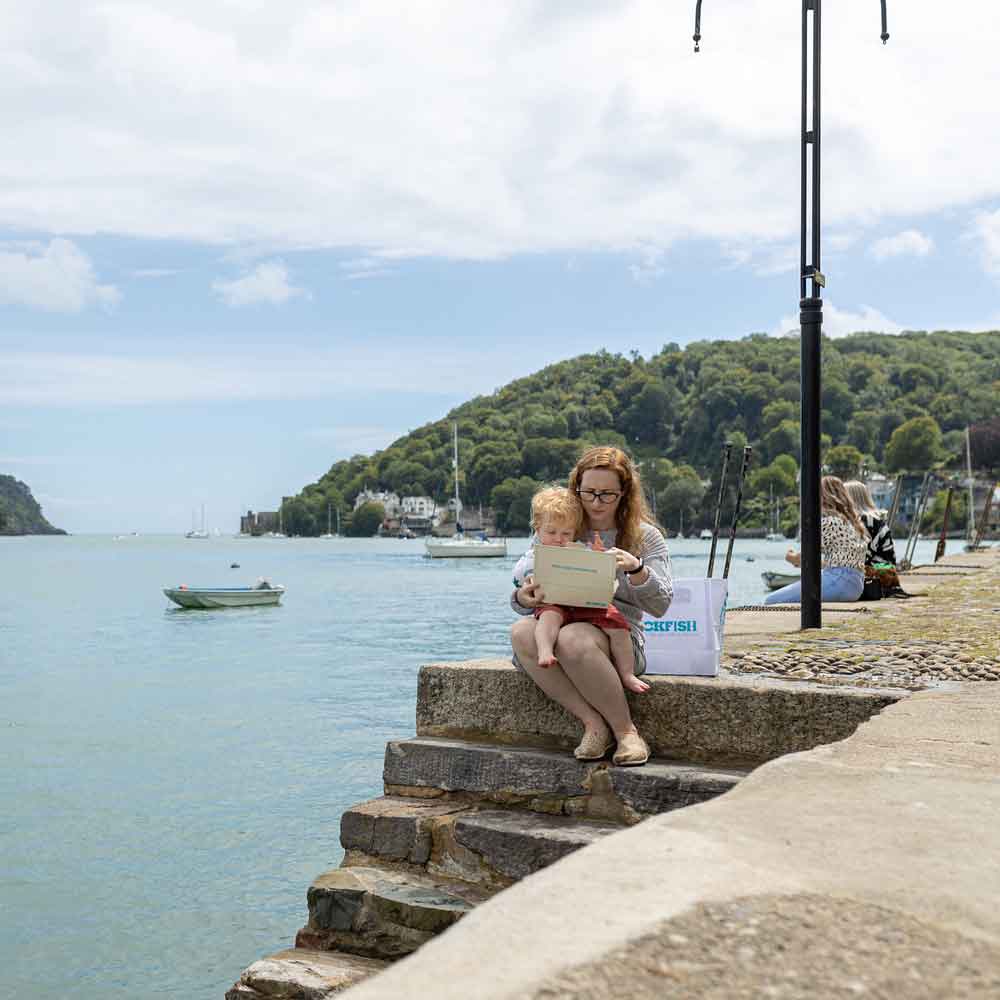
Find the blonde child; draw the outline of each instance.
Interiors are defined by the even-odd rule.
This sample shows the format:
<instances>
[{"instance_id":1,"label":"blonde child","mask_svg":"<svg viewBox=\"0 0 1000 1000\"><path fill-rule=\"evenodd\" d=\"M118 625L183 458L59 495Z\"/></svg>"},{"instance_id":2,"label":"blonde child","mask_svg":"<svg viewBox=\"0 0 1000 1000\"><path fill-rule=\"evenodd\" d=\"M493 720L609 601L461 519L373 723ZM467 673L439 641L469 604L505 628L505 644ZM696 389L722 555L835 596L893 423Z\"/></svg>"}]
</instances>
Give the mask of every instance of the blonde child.
<instances>
[{"instance_id":1,"label":"blonde child","mask_svg":"<svg viewBox=\"0 0 1000 1000\"><path fill-rule=\"evenodd\" d=\"M591 608L548 604L542 603L534 609L536 642L539 666L546 668L556 665L555 647L560 629L564 626L576 622L585 622L600 628L608 638L611 658L625 689L638 693L647 692L649 685L634 675L635 654L628 621L612 603L605 608ZM584 513L580 500L569 490L563 487L546 487L535 493L531 507L531 524L540 544L562 546L581 544L577 539L583 529ZM514 568L515 586L519 587L533 575L533 553L530 549ZM597 548L601 548L599 536L595 534Z\"/></svg>"}]
</instances>

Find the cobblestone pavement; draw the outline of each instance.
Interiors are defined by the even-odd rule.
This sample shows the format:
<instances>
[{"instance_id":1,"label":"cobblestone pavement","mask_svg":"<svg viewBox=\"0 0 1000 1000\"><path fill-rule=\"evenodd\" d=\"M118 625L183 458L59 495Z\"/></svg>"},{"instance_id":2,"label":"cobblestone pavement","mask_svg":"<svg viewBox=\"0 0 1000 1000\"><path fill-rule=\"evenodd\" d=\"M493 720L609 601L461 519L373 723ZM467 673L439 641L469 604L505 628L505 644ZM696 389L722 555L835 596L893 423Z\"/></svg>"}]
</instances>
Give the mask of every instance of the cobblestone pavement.
<instances>
[{"instance_id":1,"label":"cobblestone pavement","mask_svg":"<svg viewBox=\"0 0 1000 1000\"><path fill-rule=\"evenodd\" d=\"M968 576L941 571L942 582L925 595L905 600L886 600L870 606L872 613L846 615L814 637L799 633L762 642L748 650L725 655L722 665L732 673L777 675L789 679L816 680L829 684L918 690L954 681L1000 681L1000 559Z\"/></svg>"}]
</instances>

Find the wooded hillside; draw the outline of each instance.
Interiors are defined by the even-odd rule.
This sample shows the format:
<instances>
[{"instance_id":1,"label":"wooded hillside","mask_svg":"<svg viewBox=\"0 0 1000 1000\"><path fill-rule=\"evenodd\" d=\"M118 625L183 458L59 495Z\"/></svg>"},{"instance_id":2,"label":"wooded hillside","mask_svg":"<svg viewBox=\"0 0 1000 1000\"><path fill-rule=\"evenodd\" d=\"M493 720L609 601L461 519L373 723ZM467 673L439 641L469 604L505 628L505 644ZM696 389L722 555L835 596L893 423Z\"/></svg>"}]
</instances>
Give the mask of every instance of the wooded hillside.
<instances>
[{"instance_id":1,"label":"wooded hillside","mask_svg":"<svg viewBox=\"0 0 1000 1000\"><path fill-rule=\"evenodd\" d=\"M12 476L0 474L0 534L5 535L40 534L66 534L66 532L52 526L43 516L40 507L32 495L28 486Z\"/></svg>"},{"instance_id":2,"label":"wooded hillside","mask_svg":"<svg viewBox=\"0 0 1000 1000\"><path fill-rule=\"evenodd\" d=\"M328 502L348 513L362 488L391 490L401 495L430 495L444 503L451 492L452 421L458 421L462 501L495 508L500 532L526 529L528 500L539 482L564 479L580 451L591 444L612 443L628 449L642 464L644 478L661 522L675 532L682 516L686 530L708 522L711 491L702 484L715 473L723 441L754 446L753 472L748 483L746 526L765 523L769 495L785 498L783 521L792 525L797 520L795 479L799 460L799 339L758 334L735 341L700 341L682 348L670 343L649 359L600 352L567 360L464 403L438 421L415 430L378 453L335 463L324 476L284 504L284 524L294 534L315 534L325 529ZM984 469L1000 465L1000 332L911 332L897 336L863 333L823 342L823 458L830 470L845 477L877 471L920 471L937 464L961 464L965 426L974 423L974 465Z\"/></svg>"}]
</instances>

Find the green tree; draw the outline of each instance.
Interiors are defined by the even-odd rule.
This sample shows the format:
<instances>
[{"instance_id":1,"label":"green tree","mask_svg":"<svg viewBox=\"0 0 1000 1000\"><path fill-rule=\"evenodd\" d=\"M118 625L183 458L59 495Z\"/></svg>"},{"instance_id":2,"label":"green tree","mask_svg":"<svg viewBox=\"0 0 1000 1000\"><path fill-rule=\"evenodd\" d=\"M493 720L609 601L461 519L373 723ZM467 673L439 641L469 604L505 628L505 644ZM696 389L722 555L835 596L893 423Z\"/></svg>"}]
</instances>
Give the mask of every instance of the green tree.
<instances>
[{"instance_id":1,"label":"green tree","mask_svg":"<svg viewBox=\"0 0 1000 1000\"><path fill-rule=\"evenodd\" d=\"M525 438L541 437L550 438L566 438L568 431L568 425L566 419L561 413L553 412L547 412L538 408L526 416L523 423L523 430Z\"/></svg>"},{"instance_id":2,"label":"green tree","mask_svg":"<svg viewBox=\"0 0 1000 1000\"><path fill-rule=\"evenodd\" d=\"M580 442L563 439L552 439L534 438L525 441L522 451L521 470L528 476L539 481L564 481L577 460L581 451ZM510 474L519 471L515 469Z\"/></svg>"},{"instance_id":3,"label":"green tree","mask_svg":"<svg viewBox=\"0 0 1000 1000\"><path fill-rule=\"evenodd\" d=\"M315 516L306 501L299 497L295 497L284 501L281 510L284 529L287 534L293 536L314 536L319 534Z\"/></svg>"},{"instance_id":4,"label":"green tree","mask_svg":"<svg viewBox=\"0 0 1000 1000\"><path fill-rule=\"evenodd\" d=\"M634 442L651 444L666 441L679 403L679 395L673 387L668 388L661 382L647 382L639 392L624 413L622 421L622 430L626 437Z\"/></svg>"},{"instance_id":5,"label":"green tree","mask_svg":"<svg viewBox=\"0 0 1000 1000\"><path fill-rule=\"evenodd\" d=\"M541 484L529 477L509 478L496 486L491 493L490 502L495 511L498 532L505 534L530 531L530 511L531 499Z\"/></svg>"},{"instance_id":6,"label":"green tree","mask_svg":"<svg viewBox=\"0 0 1000 1000\"><path fill-rule=\"evenodd\" d=\"M931 416L920 416L905 422L893 431L885 450L885 460L888 471L918 471L928 469L941 457L942 447L942 434L936 421Z\"/></svg>"},{"instance_id":7,"label":"green tree","mask_svg":"<svg viewBox=\"0 0 1000 1000\"><path fill-rule=\"evenodd\" d=\"M366 502L353 512L346 533L352 537L370 537L376 534L385 517L385 512L382 504L374 502Z\"/></svg>"},{"instance_id":8,"label":"green tree","mask_svg":"<svg viewBox=\"0 0 1000 1000\"><path fill-rule=\"evenodd\" d=\"M798 421L785 419L765 435L762 442L762 460L770 460L782 454L789 454L797 461L800 450L800 431Z\"/></svg>"},{"instance_id":9,"label":"green tree","mask_svg":"<svg viewBox=\"0 0 1000 1000\"><path fill-rule=\"evenodd\" d=\"M939 533L943 524L944 512L947 501L948 488L942 488L937 491L929 508L924 515L921 525L922 531ZM964 530L967 523L967 498L964 489L956 488L953 491L948 523L950 531Z\"/></svg>"},{"instance_id":10,"label":"green tree","mask_svg":"<svg viewBox=\"0 0 1000 1000\"><path fill-rule=\"evenodd\" d=\"M700 507L704 499L705 489L694 470L689 465L678 470L676 477L657 495L657 515L660 522L671 530L676 527L679 531L682 522L686 533L694 524Z\"/></svg>"},{"instance_id":11,"label":"green tree","mask_svg":"<svg viewBox=\"0 0 1000 1000\"><path fill-rule=\"evenodd\" d=\"M772 496L783 497L787 495L793 495L796 491L795 465L793 461L791 472L781 459L786 459L790 456L780 456L768 465L751 473L749 477L748 491L751 496Z\"/></svg>"},{"instance_id":12,"label":"green tree","mask_svg":"<svg viewBox=\"0 0 1000 1000\"><path fill-rule=\"evenodd\" d=\"M863 457L862 453L852 445L838 445L829 449L825 456L825 463L829 469L831 474L845 481L855 479L859 476Z\"/></svg>"},{"instance_id":13,"label":"green tree","mask_svg":"<svg viewBox=\"0 0 1000 1000\"><path fill-rule=\"evenodd\" d=\"M468 478L471 492L468 499L475 501L487 499L494 487L505 479L518 474L521 470L523 460L521 450L514 446L500 442L488 442L477 447Z\"/></svg>"}]
</instances>

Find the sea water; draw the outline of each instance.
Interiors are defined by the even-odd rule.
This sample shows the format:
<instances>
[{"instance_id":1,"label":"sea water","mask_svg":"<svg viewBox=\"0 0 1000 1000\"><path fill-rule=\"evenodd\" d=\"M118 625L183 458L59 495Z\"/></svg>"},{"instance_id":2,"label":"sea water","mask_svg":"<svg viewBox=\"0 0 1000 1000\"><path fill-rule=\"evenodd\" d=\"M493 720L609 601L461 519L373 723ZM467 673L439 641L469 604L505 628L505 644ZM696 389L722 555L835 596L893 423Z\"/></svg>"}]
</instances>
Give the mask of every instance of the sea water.
<instances>
[{"instance_id":1,"label":"sea water","mask_svg":"<svg viewBox=\"0 0 1000 1000\"><path fill-rule=\"evenodd\" d=\"M385 741L413 735L417 673L422 663L509 655L511 569L528 542L512 539L507 559L427 560L421 541L77 536L0 538L4 598L0 603L0 995L32 1000L74 997L119 1000L159 995L187 1000L219 1000L246 964L290 944L306 917L305 892L313 877L340 863L339 818L346 807L379 794ZM280 607L202 611L176 609L162 593L163 586L244 586L263 576L288 588ZM759 575L765 570L785 570L786 543L738 540L733 555L729 604L761 603L766 592ZM675 576L704 575L709 542L672 540ZM934 543L921 542L917 560L930 558ZM715 573L721 575L725 544L720 544Z\"/></svg>"}]
</instances>

